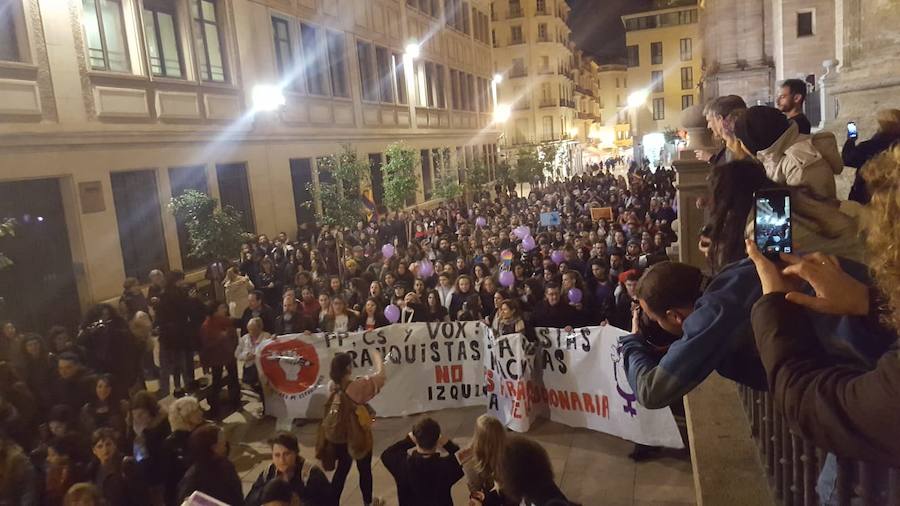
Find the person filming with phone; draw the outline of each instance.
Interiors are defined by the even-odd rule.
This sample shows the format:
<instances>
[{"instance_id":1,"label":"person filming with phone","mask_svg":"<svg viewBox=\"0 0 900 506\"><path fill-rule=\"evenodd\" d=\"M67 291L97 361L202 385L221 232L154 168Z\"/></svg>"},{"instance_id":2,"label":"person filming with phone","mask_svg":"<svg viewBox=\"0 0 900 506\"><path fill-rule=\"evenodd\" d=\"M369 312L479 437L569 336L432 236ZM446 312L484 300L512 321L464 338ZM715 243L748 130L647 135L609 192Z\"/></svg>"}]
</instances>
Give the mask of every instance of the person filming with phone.
<instances>
[{"instance_id":1,"label":"person filming with phone","mask_svg":"<svg viewBox=\"0 0 900 506\"><path fill-rule=\"evenodd\" d=\"M849 122L847 140L843 146L842 155L844 165L858 169L848 199L864 205L869 203L870 197L865 184L863 167L868 161L900 141L900 109L885 109L878 112L876 118L878 125L878 131L868 140L857 144L858 134L856 122Z\"/></svg>"}]
</instances>

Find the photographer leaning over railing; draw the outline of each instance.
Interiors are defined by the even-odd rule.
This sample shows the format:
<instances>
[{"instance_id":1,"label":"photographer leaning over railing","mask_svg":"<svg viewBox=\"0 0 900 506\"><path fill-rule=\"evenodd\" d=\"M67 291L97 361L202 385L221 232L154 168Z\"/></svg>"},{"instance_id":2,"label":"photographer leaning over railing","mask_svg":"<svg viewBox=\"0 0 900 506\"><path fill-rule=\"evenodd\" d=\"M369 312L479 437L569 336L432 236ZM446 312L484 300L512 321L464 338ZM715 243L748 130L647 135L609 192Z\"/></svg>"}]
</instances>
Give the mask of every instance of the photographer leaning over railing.
<instances>
[{"instance_id":1,"label":"photographer leaning over railing","mask_svg":"<svg viewBox=\"0 0 900 506\"><path fill-rule=\"evenodd\" d=\"M900 355L896 341L870 371L834 363L814 336L808 332L810 320L815 314L844 315L873 319L878 317L878 294L846 274L834 257L816 253L802 257L782 255L781 259L787 266L777 265L762 256L753 244L748 243L747 248L762 281L763 296L754 305L752 317L753 330L777 409L784 415L793 430L825 449L844 457L894 466L900 465L900 440L897 436L900 414ZM886 298L888 312L881 318L895 329L900 328L900 258L897 247L900 242L900 228L896 220L900 213L900 190L897 185L900 174L900 147L894 147L866 165L864 174L872 199L867 211L870 218L868 244L870 263L877 285ZM815 292L814 297L795 291L802 281L811 285Z\"/></svg>"}]
</instances>

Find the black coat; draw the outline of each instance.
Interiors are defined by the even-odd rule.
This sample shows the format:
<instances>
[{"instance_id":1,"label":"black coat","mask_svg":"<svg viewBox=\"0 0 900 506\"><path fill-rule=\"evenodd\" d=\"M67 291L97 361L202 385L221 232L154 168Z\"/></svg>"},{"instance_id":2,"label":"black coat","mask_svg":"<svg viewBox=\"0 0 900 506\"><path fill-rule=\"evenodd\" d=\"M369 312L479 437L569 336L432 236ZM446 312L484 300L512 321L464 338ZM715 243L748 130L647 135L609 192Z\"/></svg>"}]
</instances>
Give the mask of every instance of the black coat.
<instances>
[{"instance_id":1,"label":"black coat","mask_svg":"<svg viewBox=\"0 0 900 506\"><path fill-rule=\"evenodd\" d=\"M570 326L574 328L582 326L583 322L579 313L575 308L567 304L562 299L554 306L550 306L546 300L543 300L536 305L532 314L532 325L535 327L564 328Z\"/></svg>"},{"instance_id":2,"label":"black coat","mask_svg":"<svg viewBox=\"0 0 900 506\"><path fill-rule=\"evenodd\" d=\"M319 467L306 463L306 469L304 470L305 461L302 457L298 456L296 472L288 481L293 491L299 497L301 505L308 506L327 506L336 505L337 501L333 498L330 484L327 477ZM244 502L245 506L262 506L262 494L266 484L277 477L277 471L274 465L270 465L267 470L262 472L254 483Z\"/></svg>"},{"instance_id":3,"label":"black coat","mask_svg":"<svg viewBox=\"0 0 900 506\"><path fill-rule=\"evenodd\" d=\"M455 455L460 448L450 440L443 448L450 454L446 456L432 455L422 455L415 451L408 452L416 446L408 437L385 449L381 456L382 462L397 482L399 506L453 506L451 491L453 485L463 477L464 473Z\"/></svg>"},{"instance_id":4,"label":"black coat","mask_svg":"<svg viewBox=\"0 0 900 506\"><path fill-rule=\"evenodd\" d=\"M854 167L858 169L849 196L849 200L857 201L862 204L866 204L870 201L870 196L866 187L862 169L865 163L898 142L900 138L877 133L872 138L857 145L855 139L849 138L843 147L842 154L843 161L846 166Z\"/></svg>"},{"instance_id":5,"label":"black coat","mask_svg":"<svg viewBox=\"0 0 900 506\"><path fill-rule=\"evenodd\" d=\"M250 307L246 308L241 319L241 326L240 330L242 334L247 333L247 324L252 317L258 316L263 320L263 331L271 333L276 333L277 329L276 320L276 313L270 306L263 304L257 316Z\"/></svg>"},{"instance_id":6,"label":"black coat","mask_svg":"<svg viewBox=\"0 0 900 506\"><path fill-rule=\"evenodd\" d=\"M210 461L195 462L188 470L179 484L178 504L183 503L186 498L196 491L202 492L229 505L242 505L244 501L241 481L233 464L226 458L216 458Z\"/></svg>"},{"instance_id":7,"label":"black coat","mask_svg":"<svg viewBox=\"0 0 900 506\"><path fill-rule=\"evenodd\" d=\"M191 321L193 303L185 292L180 289L168 289L160 295L157 313L157 321L159 328L159 344L162 349L188 351L192 346L191 334L192 330Z\"/></svg>"}]
</instances>

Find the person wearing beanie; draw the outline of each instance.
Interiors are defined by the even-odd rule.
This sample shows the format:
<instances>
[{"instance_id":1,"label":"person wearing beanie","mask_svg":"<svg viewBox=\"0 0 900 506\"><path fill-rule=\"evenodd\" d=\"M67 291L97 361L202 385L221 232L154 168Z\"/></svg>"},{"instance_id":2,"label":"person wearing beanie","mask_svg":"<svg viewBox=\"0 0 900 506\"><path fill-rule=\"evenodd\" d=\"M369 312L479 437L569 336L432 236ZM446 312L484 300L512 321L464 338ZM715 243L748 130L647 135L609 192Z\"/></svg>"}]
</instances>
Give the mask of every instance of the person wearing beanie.
<instances>
[{"instance_id":1,"label":"person wearing beanie","mask_svg":"<svg viewBox=\"0 0 900 506\"><path fill-rule=\"evenodd\" d=\"M805 186L815 195L825 200L836 201L836 188L834 176L843 170L843 164L833 133L820 133L813 136L800 134L797 125L791 122L777 109L765 106L753 106L738 118L735 124L735 134L746 152L760 161L766 169L767 176L777 183L792 186Z\"/></svg>"}]
</instances>

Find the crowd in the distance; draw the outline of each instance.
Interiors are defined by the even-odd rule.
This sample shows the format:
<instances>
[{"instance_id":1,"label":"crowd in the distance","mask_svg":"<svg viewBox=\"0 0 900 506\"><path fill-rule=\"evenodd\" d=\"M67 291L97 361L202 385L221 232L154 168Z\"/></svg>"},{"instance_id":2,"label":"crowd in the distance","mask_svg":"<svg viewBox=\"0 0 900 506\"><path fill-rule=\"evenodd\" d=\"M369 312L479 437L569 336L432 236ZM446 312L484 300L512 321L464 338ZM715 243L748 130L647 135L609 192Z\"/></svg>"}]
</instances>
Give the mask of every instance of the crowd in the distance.
<instances>
[{"instance_id":1,"label":"crowd in the distance","mask_svg":"<svg viewBox=\"0 0 900 506\"><path fill-rule=\"evenodd\" d=\"M397 322L482 321L500 333L533 333L533 327L570 328L603 323L630 326L635 285L643 269L667 259L666 248L674 239L673 172L634 165L620 177L595 165L573 179L535 185L525 198L500 185L469 200L445 202L434 208L382 214L349 230L303 223L295 237L262 235L244 246L236 263L211 265L206 276L214 282L207 295L180 272L149 272L147 286L129 277L118 305L100 304L90 310L77 330L53 326L45 335L20 331L13 322L5 323L0 341L0 504L84 504L95 495L110 505L179 504L197 490L230 504L282 504L272 497L300 498L302 505L337 504L353 460L359 469L364 503L372 505L371 428L347 413L369 401L383 386L384 371L358 381L350 377L348 364L332 363L332 409L323 421L317 453L325 470L336 470L329 480L318 465L302 460L295 437L284 433L272 440L273 464L244 498L220 428L209 422L241 408L254 389L262 398L262 381L253 361L257 344L276 334L369 330ZM380 455L396 480L402 505L451 504L450 487L466 474L474 504L569 504L555 484L546 451L527 439L507 438L496 419L480 419L471 447L462 450L441 438L440 426L429 418L416 424L409 436Z\"/></svg>"}]
</instances>

